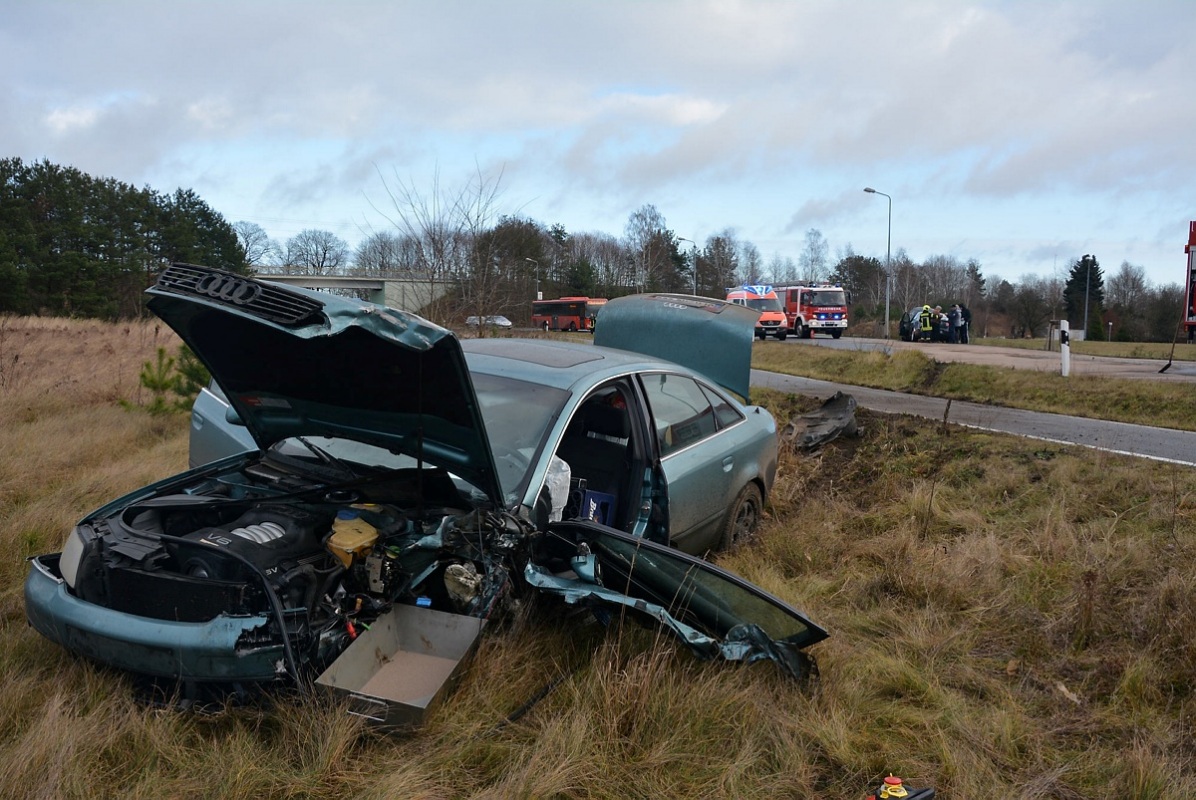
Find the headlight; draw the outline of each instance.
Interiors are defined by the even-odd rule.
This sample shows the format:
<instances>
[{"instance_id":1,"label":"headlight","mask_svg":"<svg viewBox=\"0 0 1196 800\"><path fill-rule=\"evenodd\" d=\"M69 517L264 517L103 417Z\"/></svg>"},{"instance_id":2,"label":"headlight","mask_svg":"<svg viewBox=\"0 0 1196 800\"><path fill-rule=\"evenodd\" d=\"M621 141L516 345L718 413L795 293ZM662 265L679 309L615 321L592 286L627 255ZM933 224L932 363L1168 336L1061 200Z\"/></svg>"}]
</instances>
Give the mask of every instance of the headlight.
<instances>
[{"instance_id":1,"label":"headlight","mask_svg":"<svg viewBox=\"0 0 1196 800\"><path fill-rule=\"evenodd\" d=\"M63 548L59 561L59 568L68 586L74 590L79 566L85 553L90 546L95 537L90 527L86 526L76 526L72 531Z\"/></svg>"}]
</instances>

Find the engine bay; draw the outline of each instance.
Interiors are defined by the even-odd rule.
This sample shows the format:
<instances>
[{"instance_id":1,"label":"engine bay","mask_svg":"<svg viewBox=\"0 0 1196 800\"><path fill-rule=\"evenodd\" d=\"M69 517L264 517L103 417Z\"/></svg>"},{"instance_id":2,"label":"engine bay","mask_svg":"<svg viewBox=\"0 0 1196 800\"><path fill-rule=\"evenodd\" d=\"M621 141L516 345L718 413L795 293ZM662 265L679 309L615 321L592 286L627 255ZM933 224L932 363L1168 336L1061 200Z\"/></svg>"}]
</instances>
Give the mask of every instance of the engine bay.
<instances>
[{"instance_id":1,"label":"engine bay","mask_svg":"<svg viewBox=\"0 0 1196 800\"><path fill-rule=\"evenodd\" d=\"M510 588L507 563L527 546L528 525L506 513L475 510L443 469L397 470L325 486L263 460L248 462L237 469L203 476L112 512L86 520L76 528L78 563L67 581L75 595L88 602L143 617L173 622L205 622L221 616L265 615L271 623L240 642L246 649L286 641L294 660L317 665L336 655L384 611L398 603L482 618L488 617Z\"/></svg>"}]
</instances>

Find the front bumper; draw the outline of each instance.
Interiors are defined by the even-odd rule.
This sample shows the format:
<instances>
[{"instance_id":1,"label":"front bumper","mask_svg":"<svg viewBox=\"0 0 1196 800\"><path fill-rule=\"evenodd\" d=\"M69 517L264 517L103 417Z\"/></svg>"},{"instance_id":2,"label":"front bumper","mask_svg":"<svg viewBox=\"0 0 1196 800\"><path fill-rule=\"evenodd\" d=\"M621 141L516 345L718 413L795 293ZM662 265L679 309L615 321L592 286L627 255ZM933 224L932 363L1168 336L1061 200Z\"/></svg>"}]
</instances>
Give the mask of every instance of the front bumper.
<instances>
[{"instance_id":1,"label":"front bumper","mask_svg":"<svg viewBox=\"0 0 1196 800\"><path fill-rule=\"evenodd\" d=\"M58 569L58 554L33 557L25 585L25 604L28 621L40 633L71 652L120 669L153 676L183 680L212 681L270 681L285 675L282 644L245 644L263 635L270 621L263 615L233 617L222 615L206 622L186 623L155 619L117 611L86 602L71 594Z\"/></svg>"}]
</instances>

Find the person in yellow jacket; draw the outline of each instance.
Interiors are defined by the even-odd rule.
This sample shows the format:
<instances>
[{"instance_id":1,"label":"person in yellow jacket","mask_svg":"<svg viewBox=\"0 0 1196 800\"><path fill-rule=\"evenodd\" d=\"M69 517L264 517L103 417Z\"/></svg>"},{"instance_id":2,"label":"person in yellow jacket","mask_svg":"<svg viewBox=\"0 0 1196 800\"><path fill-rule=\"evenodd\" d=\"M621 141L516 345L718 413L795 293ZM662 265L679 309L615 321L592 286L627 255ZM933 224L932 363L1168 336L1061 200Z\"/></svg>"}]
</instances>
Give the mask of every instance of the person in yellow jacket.
<instances>
[{"instance_id":1,"label":"person in yellow jacket","mask_svg":"<svg viewBox=\"0 0 1196 800\"><path fill-rule=\"evenodd\" d=\"M929 305L924 305L921 313L919 317L920 332L919 339L931 342L933 334L935 322L933 311Z\"/></svg>"}]
</instances>

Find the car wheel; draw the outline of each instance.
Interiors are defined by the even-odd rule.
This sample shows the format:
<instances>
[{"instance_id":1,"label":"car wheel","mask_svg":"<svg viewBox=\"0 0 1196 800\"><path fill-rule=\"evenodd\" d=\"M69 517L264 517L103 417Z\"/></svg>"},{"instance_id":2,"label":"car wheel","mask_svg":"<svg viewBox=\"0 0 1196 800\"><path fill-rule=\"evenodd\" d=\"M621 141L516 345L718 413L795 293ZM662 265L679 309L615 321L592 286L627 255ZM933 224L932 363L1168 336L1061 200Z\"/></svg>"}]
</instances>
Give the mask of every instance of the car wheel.
<instances>
[{"instance_id":1,"label":"car wheel","mask_svg":"<svg viewBox=\"0 0 1196 800\"><path fill-rule=\"evenodd\" d=\"M756 483L749 483L742 489L731 508L724 524L720 544L720 550L729 551L748 540L756 534L762 514L762 495Z\"/></svg>"},{"instance_id":2,"label":"car wheel","mask_svg":"<svg viewBox=\"0 0 1196 800\"><path fill-rule=\"evenodd\" d=\"M836 330L831 333L833 339L837 340L841 338L842 332L841 330Z\"/></svg>"},{"instance_id":3,"label":"car wheel","mask_svg":"<svg viewBox=\"0 0 1196 800\"><path fill-rule=\"evenodd\" d=\"M568 329L571 332L576 332L577 328L576 323L572 322L570 322Z\"/></svg>"},{"instance_id":4,"label":"car wheel","mask_svg":"<svg viewBox=\"0 0 1196 800\"><path fill-rule=\"evenodd\" d=\"M801 338L806 339L811 339L813 336L813 330L808 326L803 326L801 330Z\"/></svg>"},{"instance_id":5,"label":"car wheel","mask_svg":"<svg viewBox=\"0 0 1196 800\"><path fill-rule=\"evenodd\" d=\"M787 336L787 332L779 332L776 337L779 341L783 341L786 340Z\"/></svg>"}]
</instances>

